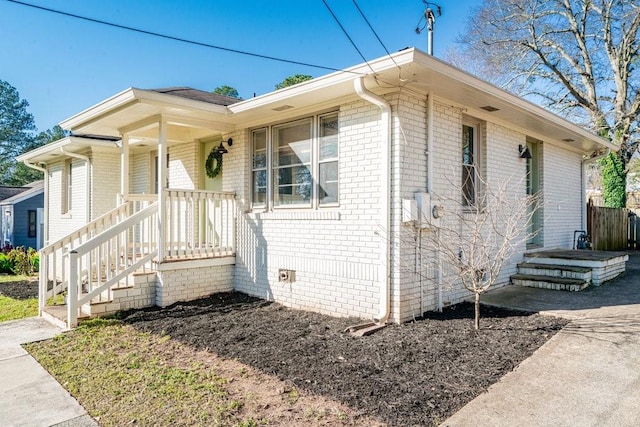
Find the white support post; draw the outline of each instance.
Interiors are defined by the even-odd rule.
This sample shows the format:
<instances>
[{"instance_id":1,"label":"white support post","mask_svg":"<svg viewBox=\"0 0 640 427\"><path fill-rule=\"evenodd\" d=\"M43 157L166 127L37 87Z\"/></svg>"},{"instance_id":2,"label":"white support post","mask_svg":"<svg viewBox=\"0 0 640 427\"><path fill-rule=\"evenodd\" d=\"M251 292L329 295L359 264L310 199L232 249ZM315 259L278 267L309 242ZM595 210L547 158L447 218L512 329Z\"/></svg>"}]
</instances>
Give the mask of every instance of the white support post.
<instances>
[{"instance_id":1,"label":"white support post","mask_svg":"<svg viewBox=\"0 0 640 427\"><path fill-rule=\"evenodd\" d=\"M121 202L126 201L129 193L129 134L123 134L121 141L121 187L120 185Z\"/></svg>"},{"instance_id":2,"label":"white support post","mask_svg":"<svg viewBox=\"0 0 640 427\"><path fill-rule=\"evenodd\" d=\"M166 245L165 241L166 235L166 195L165 191L167 184L168 173L166 160L167 156L166 136L167 132L166 130L167 124L165 119L161 118L159 124L158 147L158 162L157 166L158 176L158 226L157 230L158 246L158 262L162 262L164 258Z\"/></svg>"},{"instance_id":3,"label":"white support post","mask_svg":"<svg viewBox=\"0 0 640 427\"><path fill-rule=\"evenodd\" d=\"M78 300L78 264L77 251L71 250L68 255L69 261L69 276L67 300L67 327L70 329L77 326L78 312L77 302Z\"/></svg>"}]
</instances>

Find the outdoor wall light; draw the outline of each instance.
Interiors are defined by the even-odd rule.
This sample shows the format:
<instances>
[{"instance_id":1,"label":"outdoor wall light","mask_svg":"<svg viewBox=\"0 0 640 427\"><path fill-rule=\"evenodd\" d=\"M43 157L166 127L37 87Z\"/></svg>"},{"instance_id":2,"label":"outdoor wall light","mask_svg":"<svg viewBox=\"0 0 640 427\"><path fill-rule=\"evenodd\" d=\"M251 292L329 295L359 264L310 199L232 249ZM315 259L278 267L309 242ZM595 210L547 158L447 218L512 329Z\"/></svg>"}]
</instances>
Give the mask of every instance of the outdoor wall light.
<instances>
[{"instance_id":1,"label":"outdoor wall light","mask_svg":"<svg viewBox=\"0 0 640 427\"><path fill-rule=\"evenodd\" d=\"M527 146L519 145L518 150L519 148L519 157L522 158L527 159L531 159L532 157L532 155L528 147Z\"/></svg>"},{"instance_id":2,"label":"outdoor wall light","mask_svg":"<svg viewBox=\"0 0 640 427\"><path fill-rule=\"evenodd\" d=\"M221 141L220 144L216 150L218 154L224 154L228 153L228 150L224 147L223 142L225 141ZM226 142L229 147L233 146L233 142L232 138L228 138L228 139Z\"/></svg>"}]
</instances>

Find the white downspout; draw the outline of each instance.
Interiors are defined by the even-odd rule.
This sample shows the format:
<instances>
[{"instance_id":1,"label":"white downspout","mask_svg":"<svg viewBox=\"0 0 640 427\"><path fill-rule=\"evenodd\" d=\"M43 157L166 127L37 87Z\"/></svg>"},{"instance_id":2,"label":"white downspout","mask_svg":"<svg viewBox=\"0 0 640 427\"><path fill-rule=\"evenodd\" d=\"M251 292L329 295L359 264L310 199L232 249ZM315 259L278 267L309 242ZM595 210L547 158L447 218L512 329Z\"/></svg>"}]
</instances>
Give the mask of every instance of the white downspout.
<instances>
[{"instance_id":1,"label":"white downspout","mask_svg":"<svg viewBox=\"0 0 640 427\"><path fill-rule=\"evenodd\" d=\"M434 141L433 137L434 133L433 129L434 127L434 106L433 93L429 91L427 102L427 150L428 154L427 161L427 192L430 194L433 205L433 167L434 163L433 158L433 147ZM438 311L442 311L443 305L443 294L442 273L442 269L440 251L440 230L439 228L433 231L438 234L436 240L437 244L436 249L436 280L438 295ZM423 295L423 290L421 285L421 298Z\"/></svg>"},{"instance_id":2,"label":"white downspout","mask_svg":"<svg viewBox=\"0 0 640 427\"><path fill-rule=\"evenodd\" d=\"M85 221L88 222L90 221L90 207L91 203L90 199L91 193L91 184L90 180L91 176L91 163L89 157L84 155L79 154L65 151L64 147L60 147L60 152L65 155L69 157L76 158L82 160L86 162L87 170L87 176L85 181L86 189L86 214Z\"/></svg>"},{"instance_id":3,"label":"white downspout","mask_svg":"<svg viewBox=\"0 0 640 427\"><path fill-rule=\"evenodd\" d=\"M586 167L589 163L592 163L605 157L609 155L611 151L610 149L607 149L605 153L597 156L586 159L582 161L582 166L581 170L582 174L581 191L581 199L582 203L581 216L581 226L582 230L587 230L587 224L586 189L586 182L587 178Z\"/></svg>"},{"instance_id":4,"label":"white downspout","mask_svg":"<svg viewBox=\"0 0 640 427\"><path fill-rule=\"evenodd\" d=\"M44 176L44 199L43 203L44 207L43 214L43 221L45 225L44 230L43 243L43 247L48 245L49 226L48 219L48 205L49 191L48 187L49 183L49 175L47 169L38 165L31 163L27 160L23 160L23 164L28 167L38 171L43 172Z\"/></svg>"},{"instance_id":5,"label":"white downspout","mask_svg":"<svg viewBox=\"0 0 640 427\"><path fill-rule=\"evenodd\" d=\"M391 268L390 270L391 257L391 235L390 204L391 194L390 190L391 184L390 162L391 154L391 107L384 99L368 91L364 85L364 78L360 77L354 80L354 87L358 96L380 108L381 112L381 124L380 129L382 150L381 155L382 174L380 182L381 200L381 209L380 227L382 232L386 234L386 238L381 235L381 262L379 267L380 287L380 313L373 319L378 323L384 324L389 320L391 306L390 295L391 287L390 280Z\"/></svg>"}]
</instances>

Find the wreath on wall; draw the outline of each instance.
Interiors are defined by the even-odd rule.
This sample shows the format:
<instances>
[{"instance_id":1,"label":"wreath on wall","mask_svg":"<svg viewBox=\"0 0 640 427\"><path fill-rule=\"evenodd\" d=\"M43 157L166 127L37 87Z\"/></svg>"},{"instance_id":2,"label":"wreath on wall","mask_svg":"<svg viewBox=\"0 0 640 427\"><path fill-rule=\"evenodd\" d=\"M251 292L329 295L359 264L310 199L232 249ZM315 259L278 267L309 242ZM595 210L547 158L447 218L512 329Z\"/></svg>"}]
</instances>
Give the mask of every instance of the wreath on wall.
<instances>
[{"instance_id":1,"label":"wreath on wall","mask_svg":"<svg viewBox=\"0 0 640 427\"><path fill-rule=\"evenodd\" d=\"M205 168L207 176L211 178L216 178L222 170L222 165L223 153L219 152L217 147L214 147L210 152L205 163ZM215 162L215 168L214 165L214 160Z\"/></svg>"}]
</instances>

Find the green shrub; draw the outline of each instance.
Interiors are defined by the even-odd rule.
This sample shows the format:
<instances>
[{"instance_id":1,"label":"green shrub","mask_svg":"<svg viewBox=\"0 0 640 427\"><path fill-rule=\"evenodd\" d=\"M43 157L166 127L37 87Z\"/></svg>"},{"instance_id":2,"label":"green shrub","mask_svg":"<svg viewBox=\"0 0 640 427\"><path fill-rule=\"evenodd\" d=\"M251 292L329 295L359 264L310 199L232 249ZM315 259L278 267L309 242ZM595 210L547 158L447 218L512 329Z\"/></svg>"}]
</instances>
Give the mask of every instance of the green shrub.
<instances>
[{"instance_id":1,"label":"green shrub","mask_svg":"<svg viewBox=\"0 0 640 427\"><path fill-rule=\"evenodd\" d=\"M28 254L33 270L34 273L39 271L39 253L34 249L29 247Z\"/></svg>"},{"instance_id":2,"label":"green shrub","mask_svg":"<svg viewBox=\"0 0 640 427\"><path fill-rule=\"evenodd\" d=\"M13 273L13 264L8 255L4 253L0 253L0 273L3 273L8 274Z\"/></svg>"},{"instance_id":3,"label":"green shrub","mask_svg":"<svg viewBox=\"0 0 640 427\"><path fill-rule=\"evenodd\" d=\"M35 270L32 262L34 249L30 248L31 249L27 250L23 247L13 248L8 254L8 257L11 264L11 273L18 275L33 275Z\"/></svg>"}]
</instances>

